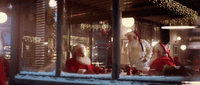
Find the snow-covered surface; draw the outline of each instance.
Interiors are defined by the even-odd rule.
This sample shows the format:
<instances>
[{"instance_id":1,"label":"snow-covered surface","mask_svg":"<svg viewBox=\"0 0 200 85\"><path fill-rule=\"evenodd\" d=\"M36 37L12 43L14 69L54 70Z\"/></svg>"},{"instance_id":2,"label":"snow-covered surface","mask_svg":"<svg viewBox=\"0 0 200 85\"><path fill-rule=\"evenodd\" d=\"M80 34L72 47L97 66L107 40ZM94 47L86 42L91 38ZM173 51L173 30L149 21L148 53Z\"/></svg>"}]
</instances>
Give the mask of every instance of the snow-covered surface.
<instances>
[{"instance_id":1,"label":"snow-covered surface","mask_svg":"<svg viewBox=\"0 0 200 85\"><path fill-rule=\"evenodd\" d=\"M18 79L31 80L46 81L60 82L65 83L73 83L80 84L78 83L83 84L89 84L87 85L91 84L106 85L141 85L156 84L160 84L158 83L152 83L144 82L128 81L123 81L111 80L107 80L93 79L94 78L88 79L76 79L66 78L58 77L42 76L26 75L21 75L19 74L14 77Z\"/></svg>"},{"instance_id":2,"label":"snow-covered surface","mask_svg":"<svg viewBox=\"0 0 200 85\"><path fill-rule=\"evenodd\" d=\"M60 82L69 83L73 83L80 84L78 83L83 84L93 84L104 85L102 84L107 85L131 85L135 84L139 85L143 84L147 84L148 83L140 82L125 81L109 80L104 80L89 78L91 79L74 79L66 78L58 77L42 76L26 75L21 75L19 74L15 76L15 78L20 79L31 80L46 81ZM73 75L72 73L71 77ZM84 75L87 76L89 75ZM66 73L65 75L67 75ZM90 74L89 76L91 76Z\"/></svg>"},{"instance_id":3,"label":"snow-covered surface","mask_svg":"<svg viewBox=\"0 0 200 85\"><path fill-rule=\"evenodd\" d=\"M100 74L96 75L92 74L81 74L69 73L61 72L61 75L59 76L64 77L77 77L90 78L101 78L112 79L112 74Z\"/></svg>"},{"instance_id":4,"label":"snow-covered surface","mask_svg":"<svg viewBox=\"0 0 200 85\"><path fill-rule=\"evenodd\" d=\"M182 77L178 77L174 76L170 77L162 76L121 76L121 74L119 79L123 81L117 81L113 80L112 79L112 75L110 74L101 74L97 75L91 74L81 74L69 73L61 72L61 73L60 77L55 77L55 71L51 72L35 72L21 71L20 74L16 75L15 78L20 79L36 80L43 81L50 81L59 82L74 83L97 84L115 85L121 85L126 84L124 85L135 84L142 84L141 82L133 82L130 80L138 81L157 81L174 82L180 82L188 78ZM107 80L101 80L103 79L109 79ZM126 81L128 80L129 80L131 81ZM70 77L72 78L67 78ZM85 79L80 79L83 78ZM124 81L122 80L126 80ZM144 84L146 83L142 83ZM77 77L79 78L76 78Z\"/></svg>"},{"instance_id":5,"label":"snow-covered surface","mask_svg":"<svg viewBox=\"0 0 200 85\"><path fill-rule=\"evenodd\" d=\"M120 79L129 80L138 80L151 81L168 81L179 82L187 78L182 77L172 76L173 77L159 76L140 76L134 75L136 76L120 76L119 80Z\"/></svg>"},{"instance_id":6,"label":"snow-covered surface","mask_svg":"<svg viewBox=\"0 0 200 85\"><path fill-rule=\"evenodd\" d=\"M57 71L47 72L33 72L25 71L21 71L20 74L24 74L33 75L39 75L50 76L54 76L56 72Z\"/></svg>"}]
</instances>

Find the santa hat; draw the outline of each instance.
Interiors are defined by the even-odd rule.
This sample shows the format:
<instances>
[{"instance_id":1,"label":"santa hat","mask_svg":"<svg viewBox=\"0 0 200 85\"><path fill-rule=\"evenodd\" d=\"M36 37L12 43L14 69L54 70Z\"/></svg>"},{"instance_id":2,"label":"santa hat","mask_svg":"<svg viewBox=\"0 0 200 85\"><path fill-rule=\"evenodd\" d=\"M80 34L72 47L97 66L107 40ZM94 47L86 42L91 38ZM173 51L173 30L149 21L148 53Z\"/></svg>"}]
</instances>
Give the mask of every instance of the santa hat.
<instances>
[{"instance_id":1,"label":"santa hat","mask_svg":"<svg viewBox=\"0 0 200 85\"><path fill-rule=\"evenodd\" d=\"M128 32L125 36L126 36L130 35L134 37L135 36L137 36L140 43L141 41L141 39L139 33L138 33L135 31L130 31L132 32Z\"/></svg>"},{"instance_id":2,"label":"santa hat","mask_svg":"<svg viewBox=\"0 0 200 85\"><path fill-rule=\"evenodd\" d=\"M74 53L80 49L80 48L85 49L85 46L83 44L79 44L75 46L74 46L72 50L71 51L73 56L74 54Z\"/></svg>"},{"instance_id":3,"label":"santa hat","mask_svg":"<svg viewBox=\"0 0 200 85\"><path fill-rule=\"evenodd\" d=\"M164 56L168 56L167 50L166 50L164 45L163 44L159 42L160 43L158 43L154 46L154 50L160 51L161 55Z\"/></svg>"}]
</instances>

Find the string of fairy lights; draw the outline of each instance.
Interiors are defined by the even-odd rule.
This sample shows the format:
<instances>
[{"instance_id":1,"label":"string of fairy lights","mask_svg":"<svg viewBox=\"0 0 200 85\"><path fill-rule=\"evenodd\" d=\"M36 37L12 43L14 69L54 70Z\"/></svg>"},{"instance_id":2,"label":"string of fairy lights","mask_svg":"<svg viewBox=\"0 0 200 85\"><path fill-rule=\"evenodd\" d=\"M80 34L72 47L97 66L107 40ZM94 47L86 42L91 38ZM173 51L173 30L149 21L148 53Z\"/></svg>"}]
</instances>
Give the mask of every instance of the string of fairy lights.
<instances>
[{"instance_id":1,"label":"string of fairy lights","mask_svg":"<svg viewBox=\"0 0 200 85\"><path fill-rule=\"evenodd\" d=\"M164 24L175 25L185 25L194 24L194 23L198 17L198 12L193 10L192 9L185 6L176 1L172 0L150 0L148 1L152 1L152 2L160 7L163 7L165 9L172 11L172 12L181 16L185 16L183 18L171 19L162 21L160 22Z\"/></svg>"}]
</instances>

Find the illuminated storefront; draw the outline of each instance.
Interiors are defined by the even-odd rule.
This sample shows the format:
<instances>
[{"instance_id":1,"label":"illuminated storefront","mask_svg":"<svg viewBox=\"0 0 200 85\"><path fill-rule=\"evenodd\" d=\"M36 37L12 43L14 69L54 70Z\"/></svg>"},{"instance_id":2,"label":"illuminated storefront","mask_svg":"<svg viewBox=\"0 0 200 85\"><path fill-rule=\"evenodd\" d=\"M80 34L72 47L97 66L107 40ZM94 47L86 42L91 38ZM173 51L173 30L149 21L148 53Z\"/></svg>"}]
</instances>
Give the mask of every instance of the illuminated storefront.
<instances>
[{"instance_id":1,"label":"illuminated storefront","mask_svg":"<svg viewBox=\"0 0 200 85\"><path fill-rule=\"evenodd\" d=\"M32 83L39 84L40 80L44 79L43 84L55 83L64 84L68 83L73 84L102 84L109 83L107 84L124 83L136 84L136 80L140 82L137 84L153 84L157 83L170 84L172 83L179 84L183 83L190 78L195 81L196 81L199 74L199 62L194 60L200 60L196 57L193 56L199 56L198 30L193 28L185 29L179 27L175 30L173 26L184 25L193 26L198 28L197 22L199 9L193 9L196 7L190 5L185 2L169 0L139 0L133 1L121 0L94 0L96 1L88 0L32 0L28 2L21 0L12 1L13 6L12 23L11 37L12 41L11 48L11 58L10 62L11 68L11 84L28 84ZM173 57L178 57L180 62L195 73L187 77L176 75L171 76L161 75L150 75L141 73L137 74L132 73L128 76L127 72L127 68L122 68L121 60L125 57L127 47L129 42L126 35L130 31L137 31L139 34L141 39L145 40L153 47L156 43L161 42L164 44L169 44L171 54ZM85 47L86 56L88 57L95 68L94 74L72 73L67 72L66 61L72 58L73 48L79 44L83 44ZM85 81L83 82L75 82L77 81ZM164 28L165 25L169 28ZM127 21L124 19L128 17ZM195 64L191 62L196 62Z\"/></svg>"}]
</instances>

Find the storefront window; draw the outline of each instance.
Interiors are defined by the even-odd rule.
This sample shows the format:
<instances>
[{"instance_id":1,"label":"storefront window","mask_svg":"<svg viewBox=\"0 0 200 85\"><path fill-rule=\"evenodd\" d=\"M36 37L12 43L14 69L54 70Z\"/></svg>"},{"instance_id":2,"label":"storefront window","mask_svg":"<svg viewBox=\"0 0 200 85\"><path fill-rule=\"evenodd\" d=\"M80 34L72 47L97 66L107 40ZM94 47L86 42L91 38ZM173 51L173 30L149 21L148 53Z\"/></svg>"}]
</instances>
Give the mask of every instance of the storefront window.
<instances>
[{"instance_id":1,"label":"storefront window","mask_svg":"<svg viewBox=\"0 0 200 85\"><path fill-rule=\"evenodd\" d=\"M47 3L50 1L43 1L38 0L37 2L28 2L25 4L29 4L29 7L25 8L24 9L23 13L21 14L20 19L22 21L23 25L21 25L20 34L21 32L20 41L21 52L20 55L20 67L21 71L25 71L42 72L50 72L55 71L56 51L56 22L55 18L56 18L55 14L56 12L55 8L50 7ZM31 4L34 3L36 4ZM21 5L24 6L26 5Z\"/></svg>"},{"instance_id":2,"label":"storefront window","mask_svg":"<svg viewBox=\"0 0 200 85\"><path fill-rule=\"evenodd\" d=\"M63 56L64 61L63 59L62 67L62 71L67 72L65 73L94 74L106 74L110 75L111 71L112 63L111 46L112 28L111 11L110 6L111 8L111 1L101 2L103 3L100 3L105 5L106 9L102 9L94 4L92 6L91 3L96 3L99 1L67 1L65 5L66 9L65 7L66 12L65 17L66 23L64 29L63 36L68 36L64 41L63 43L64 51L62 51L66 53L66 56ZM82 47L83 45L84 53L84 57L87 57L88 59L80 61L79 61L78 57L80 56L74 56L76 55L78 51L76 51ZM90 64L90 66L86 65L88 61L86 60L89 60ZM73 66L70 62L74 59ZM74 65L76 64L81 64L79 65ZM76 69L71 69L74 68Z\"/></svg>"},{"instance_id":3,"label":"storefront window","mask_svg":"<svg viewBox=\"0 0 200 85\"><path fill-rule=\"evenodd\" d=\"M141 1L144 3L136 3L133 1L123 1L123 3L132 3L128 4L121 5L125 7L122 13L122 29L121 27L122 34L121 36L122 40L122 44L121 67L121 71L122 71L120 75L125 76L129 75L131 76L136 75L159 76L197 76L199 73L198 69L199 61L197 49L198 41L191 39L196 36L197 30L193 27L197 26L198 10L197 10L188 4L180 2L163 0L164 1L149 0L151 1ZM128 26L124 24L123 19L128 19L126 18L130 18L134 19L132 26ZM165 56L159 53L164 51ZM125 23L130 23L130 19L129 21ZM133 30L131 32L127 30ZM195 64L191 62L196 62ZM158 43L163 43L161 44ZM164 47L162 48L159 47Z\"/></svg>"},{"instance_id":4,"label":"storefront window","mask_svg":"<svg viewBox=\"0 0 200 85\"><path fill-rule=\"evenodd\" d=\"M52 74L60 77L61 78L81 77L92 78L103 78L127 80L162 81L174 81L179 82L186 76L190 78L199 75L199 32L198 28L199 24L199 18L197 6L192 6L195 2L164 0L131 0L133 1L124 0L120 1L120 16L115 17L117 14L113 13L115 7L113 7L112 0L64 0L63 12L59 12L56 5L55 6L56 1L42 0L32 0L32 2L24 2L25 4L18 6L24 11L20 11L20 22L19 26L20 30L19 45L20 50L19 57L19 66L21 74L26 74L27 71L36 72L43 72L43 74L50 72L57 72ZM119 21L115 22L119 17ZM115 76L119 74L119 78ZM56 17L61 15L63 17ZM117 22L119 25L115 26ZM62 32L59 33L60 28ZM62 49L61 53L58 52ZM59 42L60 39L63 42ZM94 75L87 75L92 74Z\"/></svg>"}]
</instances>

